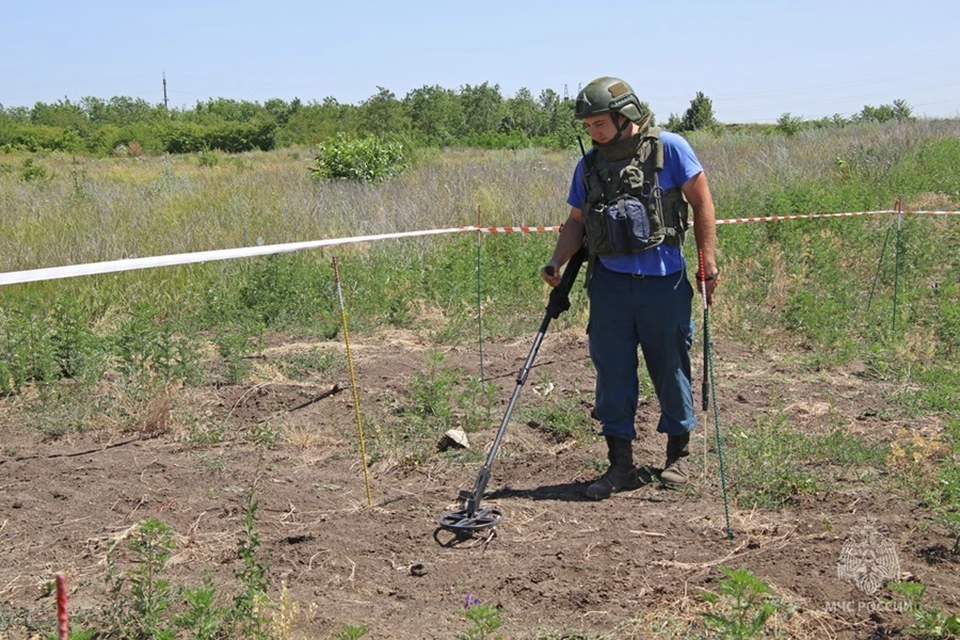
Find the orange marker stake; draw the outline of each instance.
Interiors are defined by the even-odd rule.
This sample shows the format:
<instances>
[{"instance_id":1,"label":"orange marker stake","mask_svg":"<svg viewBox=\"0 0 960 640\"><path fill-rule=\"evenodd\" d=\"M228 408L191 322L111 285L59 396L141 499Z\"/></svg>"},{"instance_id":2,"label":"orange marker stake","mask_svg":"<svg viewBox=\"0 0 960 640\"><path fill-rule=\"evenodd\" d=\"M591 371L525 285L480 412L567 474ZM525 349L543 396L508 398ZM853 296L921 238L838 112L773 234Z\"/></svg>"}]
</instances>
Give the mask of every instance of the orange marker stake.
<instances>
[{"instance_id":1,"label":"orange marker stake","mask_svg":"<svg viewBox=\"0 0 960 640\"><path fill-rule=\"evenodd\" d=\"M68 640L69 636L69 632L67 608L67 595L66 578L62 573L57 573L55 582L56 587L58 625L58 636L59 640Z\"/></svg>"}]
</instances>

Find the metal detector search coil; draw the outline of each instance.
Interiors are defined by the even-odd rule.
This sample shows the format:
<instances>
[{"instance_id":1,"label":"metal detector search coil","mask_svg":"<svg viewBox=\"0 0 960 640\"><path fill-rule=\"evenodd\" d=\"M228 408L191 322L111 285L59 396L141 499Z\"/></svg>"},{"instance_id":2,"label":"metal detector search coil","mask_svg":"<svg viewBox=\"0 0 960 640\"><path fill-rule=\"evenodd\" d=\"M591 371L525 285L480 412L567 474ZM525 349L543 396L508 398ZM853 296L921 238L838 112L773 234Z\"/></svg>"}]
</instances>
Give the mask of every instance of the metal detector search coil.
<instances>
[{"instance_id":1,"label":"metal detector search coil","mask_svg":"<svg viewBox=\"0 0 960 640\"><path fill-rule=\"evenodd\" d=\"M494 508L481 508L480 504L488 482L493 462L506 430L509 420L551 320L556 318L570 307L569 293L586 255L586 248L581 248L570 260L562 276L560 284L551 291L543 320L527 358L517 377L516 386L484 465L481 469L476 480L473 491L469 493L461 493L460 499L465 505L463 509L446 513L440 517L438 521L440 528L453 532L459 537L467 537L479 532L493 530L502 518L502 512Z\"/></svg>"},{"instance_id":2,"label":"metal detector search coil","mask_svg":"<svg viewBox=\"0 0 960 640\"><path fill-rule=\"evenodd\" d=\"M494 508L484 508L471 515L467 509L447 513L440 517L439 522L440 527L458 534L470 535L494 528L502 520L502 512Z\"/></svg>"}]
</instances>

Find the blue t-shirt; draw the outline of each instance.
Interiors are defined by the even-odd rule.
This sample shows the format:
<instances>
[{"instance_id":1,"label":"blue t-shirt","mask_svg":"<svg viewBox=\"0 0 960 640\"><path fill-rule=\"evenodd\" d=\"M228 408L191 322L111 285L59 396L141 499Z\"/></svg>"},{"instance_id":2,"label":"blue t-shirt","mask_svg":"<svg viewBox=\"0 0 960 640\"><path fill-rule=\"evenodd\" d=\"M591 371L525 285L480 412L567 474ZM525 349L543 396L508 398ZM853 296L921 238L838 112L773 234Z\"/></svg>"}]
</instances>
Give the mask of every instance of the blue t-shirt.
<instances>
[{"instance_id":1,"label":"blue t-shirt","mask_svg":"<svg viewBox=\"0 0 960 640\"><path fill-rule=\"evenodd\" d=\"M602 264L612 271L655 276L669 275L684 269L686 265L680 248L662 245L637 253L618 256L600 257ZM664 167L659 176L659 184L664 191L681 186L689 180L703 171L702 167L692 148L685 138L675 133L664 131L659 135L664 148ZM572 207L581 208L586 196L585 187L583 183L583 159L578 162L573 176L567 201Z\"/></svg>"}]
</instances>

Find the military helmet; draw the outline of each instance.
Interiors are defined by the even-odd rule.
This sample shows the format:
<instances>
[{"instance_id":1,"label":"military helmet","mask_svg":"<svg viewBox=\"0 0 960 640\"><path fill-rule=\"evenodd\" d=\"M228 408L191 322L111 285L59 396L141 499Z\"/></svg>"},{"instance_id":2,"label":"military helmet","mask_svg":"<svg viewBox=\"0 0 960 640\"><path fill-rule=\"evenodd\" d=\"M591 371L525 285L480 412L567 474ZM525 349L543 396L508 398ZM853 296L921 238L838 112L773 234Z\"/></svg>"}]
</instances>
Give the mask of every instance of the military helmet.
<instances>
[{"instance_id":1,"label":"military helmet","mask_svg":"<svg viewBox=\"0 0 960 640\"><path fill-rule=\"evenodd\" d=\"M605 76L592 81L581 90L576 99L574 114L577 119L582 119L593 116L611 112L622 114L634 123L639 123L643 118L639 99L630 85L619 78Z\"/></svg>"}]
</instances>

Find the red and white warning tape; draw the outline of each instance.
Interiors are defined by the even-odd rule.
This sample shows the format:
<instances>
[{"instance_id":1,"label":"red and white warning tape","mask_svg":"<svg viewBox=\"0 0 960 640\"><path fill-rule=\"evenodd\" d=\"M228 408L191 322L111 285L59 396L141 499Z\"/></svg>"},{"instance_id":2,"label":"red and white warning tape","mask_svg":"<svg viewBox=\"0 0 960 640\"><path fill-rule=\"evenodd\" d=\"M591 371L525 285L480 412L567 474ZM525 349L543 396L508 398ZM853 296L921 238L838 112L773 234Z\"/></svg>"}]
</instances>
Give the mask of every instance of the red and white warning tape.
<instances>
[{"instance_id":1,"label":"red and white warning tape","mask_svg":"<svg viewBox=\"0 0 960 640\"><path fill-rule=\"evenodd\" d=\"M881 210L879 211L845 212L843 213L821 213L801 215L773 216L758 217L738 218L724 218L716 220L717 225L741 223L807 219L841 217L850 217L881 214L897 213L893 210Z\"/></svg>"},{"instance_id":2,"label":"red and white warning tape","mask_svg":"<svg viewBox=\"0 0 960 640\"><path fill-rule=\"evenodd\" d=\"M788 220L824 218L849 217L884 214L894 214L901 213L905 215L960 215L960 211L913 211L905 210L899 212L895 210L879 210L875 211L850 212L836 213L822 213L802 215L772 216L740 218L724 218L715 220L717 224L726 224Z\"/></svg>"},{"instance_id":3,"label":"red and white warning tape","mask_svg":"<svg viewBox=\"0 0 960 640\"><path fill-rule=\"evenodd\" d=\"M517 227L478 227L477 229L483 233L510 233L517 232L524 233L554 231L559 231L560 226L521 226Z\"/></svg>"},{"instance_id":4,"label":"red and white warning tape","mask_svg":"<svg viewBox=\"0 0 960 640\"><path fill-rule=\"evenodd\" d=\"M526 233L559 231L560 226L527 226L483 227L476 225L458 227L360 236L344 238L239 248L118 260L67 266L0 273L0 286L89 275L129 271L151 268L276 254L380 240L477 231L483 233ZM882 214L897 214L895 210L876 211L740 218L729 218L717 219L717 225L740 223L839 217L849 217ZM906 215L960 215L960 211L901 211Z\"/></svg>"}]
</instances>

